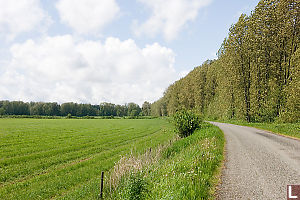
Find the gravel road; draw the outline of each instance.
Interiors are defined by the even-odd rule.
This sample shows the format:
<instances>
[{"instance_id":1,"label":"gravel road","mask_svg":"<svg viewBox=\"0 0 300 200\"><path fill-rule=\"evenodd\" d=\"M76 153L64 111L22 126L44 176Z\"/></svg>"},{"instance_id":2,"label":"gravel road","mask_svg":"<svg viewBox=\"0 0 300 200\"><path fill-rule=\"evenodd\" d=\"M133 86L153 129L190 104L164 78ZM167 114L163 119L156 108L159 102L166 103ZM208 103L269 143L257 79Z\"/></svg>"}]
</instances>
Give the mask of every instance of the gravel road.
<instances>
[{"instance_id":1,"label":"gravel road","mask_svg":"<svg viewBox=\"0 0 300 200\"><path fill-rule=\"evenodd\" d=\"M300 141L277 135L254 128L222 123L210 122L218 127L224 132L226 140L226 146L225 165L222 174L222 181L218 189L217 195L217 199L233 199L278 200L287 199L287 193L286 189L288 184L300 184Z\"/></svg>"}]
</instances>

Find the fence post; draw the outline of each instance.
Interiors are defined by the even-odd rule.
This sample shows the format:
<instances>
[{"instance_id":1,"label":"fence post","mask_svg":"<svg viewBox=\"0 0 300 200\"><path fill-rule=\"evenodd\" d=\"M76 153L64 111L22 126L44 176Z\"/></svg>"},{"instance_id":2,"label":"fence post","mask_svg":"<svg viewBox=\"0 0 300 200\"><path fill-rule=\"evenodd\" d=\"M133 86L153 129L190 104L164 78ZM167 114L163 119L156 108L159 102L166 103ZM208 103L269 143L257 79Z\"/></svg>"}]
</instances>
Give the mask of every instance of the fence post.
<instances>
[{"instance_id":1,"label":"fence post","mask_svg":"<svg viewBox=\"0 0 300 200\"><path fill-rule=\"evenodd\" d=\"M111 195L112 185L112 179L110 175L110 193Z\"/></svg>"},{"instance_id":2,"label":"fence post","mask_svg":"<svg viewBox=\"0 0 300 200\"><path fill-rule=\"evenodd\" d=\"M103 199L103 183L104 175L104 171L102 171L101 175L101 179L100 192L100 197L99 195L100 199Z\"/></svg>"}]
</instances>

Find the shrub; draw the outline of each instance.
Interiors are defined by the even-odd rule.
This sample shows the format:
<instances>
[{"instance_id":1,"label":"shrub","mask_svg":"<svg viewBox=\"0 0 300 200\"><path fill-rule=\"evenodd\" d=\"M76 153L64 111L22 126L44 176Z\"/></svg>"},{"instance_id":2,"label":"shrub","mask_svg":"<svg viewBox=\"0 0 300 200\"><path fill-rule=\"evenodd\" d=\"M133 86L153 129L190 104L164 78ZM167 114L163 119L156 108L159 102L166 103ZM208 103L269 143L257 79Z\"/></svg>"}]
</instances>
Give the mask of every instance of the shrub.
<instances>
[{"instance_id":1,"label":"shrub","mask_svg":"<svg viewBox=\"0 0 300 200\"><path fill-rule=\"evenodd\" d=\"M190 110L181 110L179 111L178 111L174 114L173 119L175 126L176 129L180 137L186 137L190 135L194 132L194 130L200 127L200 124L202 120L200 118L194 111Z\"/></svg>"},{"instance_id":2,"label":"shrub","mask_svg":"<svg viewBox=\"0 0 300 200\"><path fill-rule=\"evenodd\" d=\"M68 119L72 118L72 115L70 113L65 117Z\"/></svg>"},{"instance_id":3,"label":"shrub","mask_svg":"<svg viewBox=\"0 0 300 200\"><path fill-rule=\"evenodd\" d=\"M145 196L146 190L147 192L146 185L147 185L146 182L143 177L140 173L135 173L137 174L131 174L129 181L128 193L129 199L137 200L141 199Z\"/></svg>"},{"instance_id":4,"label":"shrub","mask_svg":"<svg viewBox=\"0 0 300 200\"><path fill-rule=\"evenodd\" d=\"M133 200L141 200L146 198L147 192L147 182L143 176L142 173L138 172L131 172L129 176L126 179L121 187L122 187L121 193L119 193L119 197L120 199Z\"/></svg>"},{"instance_id":5,"label":"shrub","mask_svg":"<svg viewBox=\"0 0 300 200\"><path fill-rule=\"evenodd\" d=\"M112 119L116 118L112 115L108 116L101 116L102 119Z\"/></svg>"},{"instance_id":6,"label":"shrub","mask_svg":"<svg viewBox=\"0 0 300 200\"><path fill-rule=\"evenodd\" d=\"M92 116L86 115L88 116L84 116L81 118L86 119L94 119L94 116Z\"/></svg>"}]
</instances>

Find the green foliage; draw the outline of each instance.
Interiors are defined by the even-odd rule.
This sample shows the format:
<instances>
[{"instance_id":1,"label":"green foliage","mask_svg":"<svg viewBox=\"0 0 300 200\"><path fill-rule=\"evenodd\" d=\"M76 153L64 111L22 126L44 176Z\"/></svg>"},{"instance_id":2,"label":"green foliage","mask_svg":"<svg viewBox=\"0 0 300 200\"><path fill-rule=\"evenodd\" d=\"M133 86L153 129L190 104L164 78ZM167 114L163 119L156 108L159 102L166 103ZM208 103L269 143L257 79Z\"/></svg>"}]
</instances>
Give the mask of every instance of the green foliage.
<instances>
[{"instance_id":1,"label":"green foliage","mask_svg":"<svg viewBox=\"0 0 300 200\"><path fill-rule=\"evenodd\" d=\"M130 115L128 116L133 117L139 116L138 115L138 111L136 110L131 110Z\"/></svg>"},{"instance_id":2,"label":"green foliage","mask_svg":"<svg viewBox=\"0 0 300 200\"><path fill-rule=\"evenodd\" d=\"M138 104L132 103L130 103L127 105L128 109L128 116L134 117L132 116L138 116L141 112L142 111Z\"/></svg>"},{"instance_id":3,"label":"green foliage","mask_svg":"<svg viewBox=\"0 0 300 200\"><path fill-rule=\"evenodd\" d=\"M142 200L146 198L148 190L147 189L148 183L142 173L138 172L133 172L127 177L123 178L123 183L121 183L121 185L119 189L120 193L118 194L116 198L118 199L131 200Z\"/></svg>"},{"instance_id":4,"label":"green foliage","mask_svg":"<svg viewBox=\"0 0 300 200\"><path fill-rule=\"evenodd\" d=\"M96 117L92 116L87 115L87 116L82 117L82 119L96 119L94 118Z\"/></svg>"},{"instance_id":5,"label":"green foliage","mask_svg":"<svg viewBox=\"0 0 300 200\"><path fill-rule=\"evenodd\" d=\"M43 119L62 119L62 117L60 116L49 116L33 115L4 115L0 116L2 118L28 118Z\"/></svg>"},{"instance_id":6,"label":"green foliage","mask_svg":"<svg viewBox=\"0 0 300 200\"><path fill-rule=\"evenodd\" d=\"M5 111L4 108L0 108L0 115L5 115Z\"/></svg>"},{"instance_id":7,"label":"green foliage","mask_svg":"<svg viewBox=\"0 0 300 200\"><path fill-rule=\"evenodd\" d=\"M173 121L176 129L180 137L186 137L190 135L194 132L194 130L200 127L201 120L199 116L193 111L191 110L187 110L183 109L181 110L176 112L173 116Z\"/></svg>"},{"instance_id":8,"label":"green foliage","mask_svg":"<svg viewBox=\"0 0 300 200\"><path fill-rule=\"evenodd\" d=\"M70 114L75 117L96 116L111 116L115 117L116 116L120 117L127 116L136 116L149 115L151 112L151 105L148 101L143 104L143 113L141 108L137 104L133 103L122 105L117 105L110 103L103 102L99 105L83 104L74 103L72 102L64 103L60 105L56 102L52 103L46 102L33 102L27 103L20 101L0 101L0 114L4 115L17 116L15 115L24 116L39 116L66 116Z\"/></svg>"},{"instance_id":9,"label":"green foliage","mask_svg":"<svg viewBox=\"0 0 300 200\"><path fill-rule=\"evenodd\" d=\"M150 116L151 114L151 104L149 102L145 101L142 106L142 112L144 116Z\"/></svg>"},{"instance_id":10,"label":"green foliage","mask_svg":"<svg viewBox=\"0 0 300 200\"><path fill-rule=\"evenodd\" d=\"M70 114L67 114L66 118L69 119L73 118L71 117L73 116L69 113Z\"/></svg>"},{"instance_id":11,"label":"green foliage","mask_svg":"<svg viewBox=\"0 0 300 200\"><path fill-rule=\"evenodd\" d=\"M289 81L288 85L287 86L284 90L285 94L286 92L285 105L281 111L279 121L292 123L290 122L300 122L300 101L299 103L300 97L300 48L298 48L298 49L295 53L292 58L292 64L293 68L292 68L290 73L292 74L293 79Z\"/></svg>"},{"instance_id":12,"label":"green foliage","mask_svg":"<svg viewBox=\"0 0 300 200\"><path fill-rule=\"evenodd\" d=\"M280 1L261 0L254 10L249 16L242 14L236 24L230 27L228 36L224 40L218 53L218 59L212 61L208 60L198 67L193 70L185 77L177 81L168 87L163 97L152 104L151 111L155 116L173 115L179 108L192 109L197 108L202 114L209 118L220 119L238 119L245 120L249 122L272 122L279 119L284 122L298 122L300 117L299 98L300 47L299 14L300 2L292 0Z\"/></svg>"}]
</instances>

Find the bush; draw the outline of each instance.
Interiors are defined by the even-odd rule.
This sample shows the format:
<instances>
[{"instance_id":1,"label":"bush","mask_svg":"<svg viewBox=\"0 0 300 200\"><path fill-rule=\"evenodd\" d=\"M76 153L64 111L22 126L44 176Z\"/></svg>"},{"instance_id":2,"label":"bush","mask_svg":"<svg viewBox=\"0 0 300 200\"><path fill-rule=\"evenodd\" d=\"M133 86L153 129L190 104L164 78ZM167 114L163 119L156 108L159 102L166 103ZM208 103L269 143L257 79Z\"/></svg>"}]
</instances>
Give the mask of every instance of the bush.
<instances>
[{"instance_id":1,"label":"bush","mask_svg":"<svg viewBox=\"0 0 300 200\"><path fill-rule=\"evenodd\" d=\"M71 119L72 117L73 116L69 113L66 117L67 119Z\"/></svg>"},{"instance_id":2,"label":"bush","mask_svg":"<svg viewBox=\"0 0 300 200\"><path fill-rule=\"evenodd\" d=\"M59 119L63 117L57 116L50 116L34 115L0 115L0 118L23 118L38 119Z\"/></svg>"},{"instance_id":3,"label":"bush","mask_svg":"<svg viewBox=\"0 0 300 200\"><path fill-rule=\"evenodd\" d=\"M131 174L129 181L128 193L129 199L136 200L143 199L144 196L147 191L146 186L147 185L146 182L143 177L140 173L136 173L138 174Z\"/></svg>"},{"instance_id":4,"label":"bush","mask_svg":"<svg viewBox=\"0 0 300 200\"><path fill-rule=\"evenodd\" d=\"M194 132L194 130L200 127L200 124L202 120L200 118L194 111L190 110L181 110L179 111L178 111L174 114L173 119L175 126L176 129L180 137L186 137L190 135Z\"/></svg>"},{"instance_id":5,"label":"bush","mask_svg":"<svg viewBox=\"0 0 300 200\"><path fill-rule=\"evenodd\" d=\"M122 187L121 194L120 192L119 197L120 199L133 200L140 200L145 199L148 191L147 192L147 187L148 183L147 182L143 176L142 173L138 172L131 172L129 176L130 177L127 177L125 181L121 187Z\"/></svg>"},{"instance_id":6,"label":"bush","mask_svg":"<svg viewBox=\"0 0 300 200\"><path fill-rule=\"evenodd\" d=\"M92 116L86 115L88 116L83 116L82 119L94 119L96 117Z\"/></svg>"},{"instance_id":7,"label":"bush","mask_svg":"<svg viewBox=\"0 0 300 200\"><path fill-rule=\"evenodd\" d=\"M101 116L101 119L112 119L116 118L112 115L110 116Z\"/></svg>"}]
</instances>

